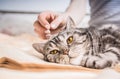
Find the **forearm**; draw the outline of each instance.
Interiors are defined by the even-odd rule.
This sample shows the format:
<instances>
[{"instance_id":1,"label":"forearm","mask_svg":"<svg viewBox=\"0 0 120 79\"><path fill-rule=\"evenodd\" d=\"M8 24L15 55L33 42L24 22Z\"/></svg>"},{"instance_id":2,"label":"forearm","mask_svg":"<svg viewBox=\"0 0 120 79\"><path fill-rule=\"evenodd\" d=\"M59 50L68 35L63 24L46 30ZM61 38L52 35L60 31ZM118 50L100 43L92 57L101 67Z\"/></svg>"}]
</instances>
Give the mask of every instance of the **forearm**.
<instances>
[{"instance_id":1,"label":"forearm","mask_svg":"<svg viewBox=\"0 0 120 79\"><path fill-rule=\"evenodd\" d=\"M71 2L69 6L66 11L67 14L72 17L75 23L76 24L77 24L82 20L86 13L86 0L71 0Z\"/></svg>"}]
</instances>

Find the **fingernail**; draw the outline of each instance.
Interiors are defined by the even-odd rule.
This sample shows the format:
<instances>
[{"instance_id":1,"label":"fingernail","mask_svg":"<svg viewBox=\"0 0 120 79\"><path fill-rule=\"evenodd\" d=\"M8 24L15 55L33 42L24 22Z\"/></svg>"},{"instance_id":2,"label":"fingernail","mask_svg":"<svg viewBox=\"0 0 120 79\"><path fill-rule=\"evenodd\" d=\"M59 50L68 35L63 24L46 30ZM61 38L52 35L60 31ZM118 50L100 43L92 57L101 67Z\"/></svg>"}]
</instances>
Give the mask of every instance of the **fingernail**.
<instances>
[{"instance_id":1,"label":"fingernail","mask_svg":"<svg viewBox=\"0 0 120 79\"><path fill-rule=\"evenodd\" d=\"M46 34L50 34L50 30L46 30L45 32Z\"/></svg>"},{"instance_id":2,"label":"fingernail","mask_svg":"<svg viewBox=\"0 0 120 79\"><path fill-rule=\"evenodd\" d=\"M56 29L56 25L55 24L51 24L52 29Z\"/></svg>"},{"instance_id":3,"label":"fingernail","mask_svg":"<svg viewBox=\"0 0 120 79\"><path fill-rule=\"evenodd\" d=\"M48 40L51 36L51 34L47 34L46 37Z\"/></svg>"},{"instance_id":4,"label":"fingernail","mask_svg":"<svg viewBox=\"0 0 120 79\"><path fill-rule=\"evenodd\" d=\"M46 29L50 29L50 25L45 25Z\"/></svg>"}]
</instances>

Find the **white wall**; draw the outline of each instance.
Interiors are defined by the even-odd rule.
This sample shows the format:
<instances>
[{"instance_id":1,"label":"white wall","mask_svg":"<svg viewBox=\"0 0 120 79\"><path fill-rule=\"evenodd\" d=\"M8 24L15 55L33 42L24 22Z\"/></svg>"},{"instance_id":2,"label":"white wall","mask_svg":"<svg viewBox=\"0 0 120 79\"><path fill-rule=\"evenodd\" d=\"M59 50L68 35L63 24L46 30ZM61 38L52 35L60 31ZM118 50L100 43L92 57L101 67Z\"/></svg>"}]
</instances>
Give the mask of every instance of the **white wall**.
<instances>
[{"instance_id":1,"label":"white wall","mask_svg":"<svg viewBox=\"0 0 120 79\"><path fill-rule=\"evenodd\" d=\"M65 10L69 4L70 0L0 0L0 11L13 11L22 12L20 11L25 12L40 12L46 10L51 10L61 12L65 11ZM88 13L89 11L89 7L87 4L87 8L86 9Z\"/></svg>"},{"instance_id":2,"label":"white wall","mask_svg":"<svg viewBox=\"0 0 120 79\"><path fill-rule=\"evenodd\" d=\"M40 12L44 10L50 10L63 12L67 7L69 4L70 0L0 0L0 10L7 11L17 11L32 12Z\"/></svg>"}]
</instances>

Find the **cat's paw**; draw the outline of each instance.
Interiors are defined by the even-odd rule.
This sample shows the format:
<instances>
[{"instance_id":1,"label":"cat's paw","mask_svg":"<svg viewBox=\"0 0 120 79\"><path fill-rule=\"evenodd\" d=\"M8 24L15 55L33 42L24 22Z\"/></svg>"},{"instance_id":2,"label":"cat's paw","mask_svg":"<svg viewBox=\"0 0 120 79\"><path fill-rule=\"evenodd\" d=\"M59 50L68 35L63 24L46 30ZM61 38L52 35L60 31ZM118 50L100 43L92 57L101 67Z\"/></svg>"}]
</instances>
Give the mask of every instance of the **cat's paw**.
<instances>
[{"instance_id":1,"label":"cat's paw","mask_svg":"<svg viewBox=\"0 0 120 79\"><path fill-rule=\"evenodd\" d=\"M83 58L81 64L81 66L88 67L89 68L102 69L106 67L110 66L110 63L107 61L100 58L96 56L86 56L84 57Z\"/></svg>"},{"instance_id":2,"label":"cat's paw","mask_svg":"<svg viewBox=\"0 0 120 79\"><path fill-rule=\"evenodd\" d=\"M60 64L69 64L69 57L66 55L60 55L59 58L56 59L56 62Z\"/></svg>"}]
</instances>

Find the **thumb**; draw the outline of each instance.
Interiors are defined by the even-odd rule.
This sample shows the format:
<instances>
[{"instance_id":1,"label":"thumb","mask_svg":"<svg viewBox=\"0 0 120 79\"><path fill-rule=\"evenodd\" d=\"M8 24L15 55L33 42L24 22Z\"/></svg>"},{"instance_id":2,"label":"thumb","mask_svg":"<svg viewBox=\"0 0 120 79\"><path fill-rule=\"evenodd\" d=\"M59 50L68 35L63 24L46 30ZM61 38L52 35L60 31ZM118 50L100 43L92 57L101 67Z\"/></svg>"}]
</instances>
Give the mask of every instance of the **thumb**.
<instances>
[{"instance_id":1,"label":"thumb","mask_svg":"<svg viewBox=\"0 0 120 79\"><path fill-rule=\"evenodd\" d=\"M59 17L58 17L52 21L50 25L51 27L51 29L55 29L62 23L63 19L60 15Z\"/></svg>"}]
</instances>

